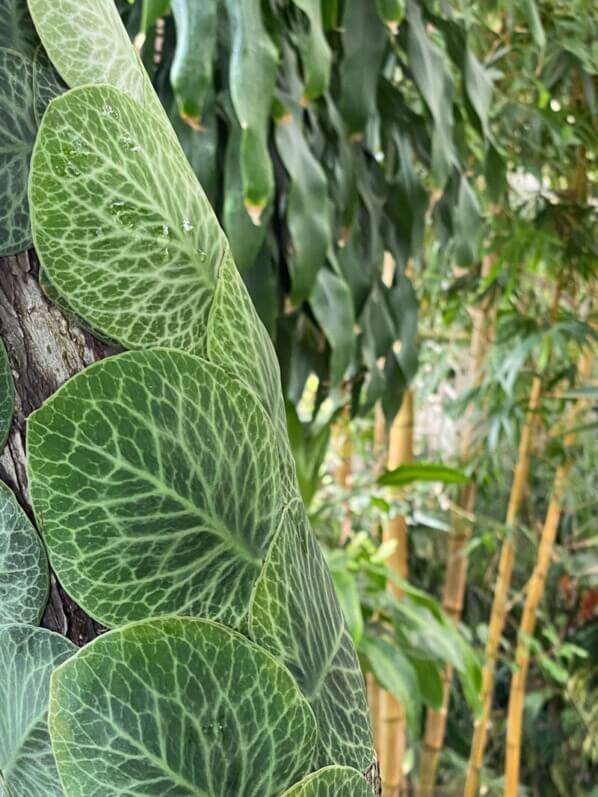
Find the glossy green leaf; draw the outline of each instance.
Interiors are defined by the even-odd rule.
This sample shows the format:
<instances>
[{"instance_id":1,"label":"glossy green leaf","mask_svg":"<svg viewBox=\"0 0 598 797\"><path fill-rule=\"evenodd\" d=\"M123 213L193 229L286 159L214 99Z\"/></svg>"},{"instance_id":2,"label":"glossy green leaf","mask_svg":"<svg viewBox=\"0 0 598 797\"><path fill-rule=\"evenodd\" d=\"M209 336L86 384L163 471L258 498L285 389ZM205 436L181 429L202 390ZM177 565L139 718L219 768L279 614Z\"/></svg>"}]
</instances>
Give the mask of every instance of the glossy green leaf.
<instances>
[{"instance_id":1,"label":"glossy green leaf","mask_svg":"<svg viewBox=\"0 0 598 797\"><path fill-rule=\"evenodd\" d=\"M177 101L180 115L192 124L199 124L206 98L212 86L213 62L216 42L217 24L218 0L171 0L172 12L175 20L177 41L170 76Z\"/></svg>"},{"instance_id":2,"label":"glossy green leaf","mask_svg":"<svg viewBox=\"0 0 598 797\"><path fill-rule=\"evenodd\" d=\"M142 33L147 33L150 28L153 27L159 18L167 14L171 5L170 0L142 0L142 8L140 29Z\"/></svg>"},{"instance_id":3,"label":"glossy green leaf","mask_svg":"<svg viewBox=\"0 0 598 797\"><path fill-rule=\"evenodd\" d=\"M17 253L28 248L31 243L31 233L27 195L30 160L35 138L36 128L34 109L35 103L33 87L33 63L31 59L15 51L0 47L0 256Z\"/></svg>"},{"instance_id":4,"label":"glossy green leaf","mask_svg":"<svg viewBox=\"0 0 598 797\"><path fill-rule=\"evenodd\" d=\"M327 268L320 268L310 299L310 303L316 319L323 330L330 345L331 349L330 376L331 384L336 385L341 382L346 371L353 358L355 343L355 335L354 330L355 322L353 301L350 289L344 279Z\"/></svg>"},{"instance_id":5,"label":"glossy green leaf","mask_svg":"<svg viewBox=\"0 0 598 797\"><path fill-rule=\"evenodd\" d=\"M4 446L8 437L12 421L14 409L14 388L13 379L7 352L3 342L0 338L0 451Z\"/></svg>"},{"instance_id":6,"label":"glossy green leaf","mask_svg":"<svg viewBox=\"0 0 598 797\"><path fill-rule=\"evenodd\" d=\"M241 170L244 189L245 202L254 219L258 221L262 211L272 197L274 189L273 171L268 148L268 129L276 79L278 56L277 49L264 28L259 0L244 0L243 4L235 0L226 0L231 32L231 45L229 69L229 80L232 102L242 131L241 146Z\"/></svg>"},{"instance_id":7,"label":"glossy green leaf","mask_svg":"<svg viewBox=\"0 0 598 797\"><path fill-rule=\"evenodd\" d=\"M304 12L308 20L309 30L300 36L304 71L304 97L309 100L319 97L327 90L329 84L332 54L324 33L322 17L321 0L293 0L294 4Z\"/></svg>"},{"instance_id":8,"label":"glossy green leaf","mask_svg":"<svg viewBox=\"0 0 598 797\"><path fill-rule=\"evenodd\" d=\"M396 29L403 18L405 13L405 4L404 0L376 0L377 9L381 19L387 25L393 30L397 30Z\"/></svg>"},{"instance_id":9,"label":"glossy green leaf","mask_svg":"<svg viewBox=\"0 0 598 797\"><path fill-rule=\"evenodd\" d=\"M402 652L396 643L381 637L367 636L361 641L360 649L368 658L371 668L379 684L399 701L404 708L408 726L412 732L416 733L419 725L421 705L417 677L413 666L409 660Z\"/></svg>"},{"instance_id":10,"label":"glossy green leaf","mask_svg":"<svg viewBox=\"0 0 598 797\"><path fill-rule=\"evenodd\" d=\"M418 682L418 686L423 702L427 705L436 710L440 710L443 702L443 680L441 672L441 668L436 662L423 658L417 658L411 657L410 661L415 670Z\"/></svg>"},{"instance_id":11,"label":"glossy green leaf","mask_svg":"<svg viewBox=\"0 0 598 797\"><path fill-rule=\"evenodd\" d=\"M31 166L30 199L34 240L42 265L59 293L66 297L74 312L85 318L104 335L130 348L165 344L200 353L216 271L228 245L208 202L180 148L173 146L173 132L119 90L106 86L92 86L72 90L51 102L39 131Z\"/></svg>"},{"instance_id":12,"label":"glossy green leaf","mask_svg":"<svg viewBox=\"0 0 598 797\"><path fill-rule=\"evenodd\" d=\"M383 23L378 15L374 2L363 2L363 0L346 0L342 24L344 33L343 40L344 57L341 66L342 95L340 109L351 135L363 134L368 121L376 112L377 88L383 56L386 46L386 34Z\"/></svg>"},{"instance_id":13,"label":"glossy green leaf","mask_svg":"<svg viewBox=\"0 0 598 797\"><path fill-rule=\"evenodd\" d=\"M203 620L167 618L132 624L99 637L56 671L52 679L49 723L58 769L68 797L104 797L115 794L162 797L167 794L209 797L275 797L307 769L314 743L315 727L313 715L288 671L264 650L228 628Z\"/></svg>"},{"instance_id":14,"label":"glossy green leaf","mask_svg":"<svg viewBox=\"0 0 598 797\"><path fill-rule=\"evenodd\" d=\"M277 149L291 182L288 195L287 221L291 239L290 264L292 283L291 288L291 300L296 303L308 298L315 284L318 273L324 263L332 238L330 219L331 210L327 192L326 176L303 134L301 109L297 106L289 113L276 122L275 136Z\"/></svg>"},{"instance_id":15,"label":"glossy green leaf","mask_svg":"<svg viewBox=\"0 0 598 797\"><path fill-rule=\"evenodd\" d=\"M66 383L28 421L28 471L32 503L47 546L52 566L66 590L89 614L107 626L170 613L206 616L239 625L247 612L251 591L283 511L275 432L259 401L237 381L216 366L174 349L127 353L96 363Z\"/></svg>"},{"instance_id":16,"label":"glossy green leaf","mask_svg":"<svg viewBox=\"0 0 598 797\"><path fill-rule=\"evenodd\" d=\"M361 773L351 767L329 766L307 776L282 795L282 797L372 797L373 791Z\"/></svg>"},{"instance_id":17,"label":"glossy green leaf","mask_svg":"<svg viewBox=\"0 0 598 797\"><path fill-rule=\"evenodd\" d=\"M8 625L0 628L0 796L5 797L64 797L54 761L47 726L47 716L51 674L54 669L77 650L67 639L51 632L26 625Z\"/></svg>"},{"instance_id":18,"label":"glossy green leaf","mask_svg":"<svg viewBox=\"0 0 598 797\"><path fill-rule=\"evenodd\" d=\"M12 49L32 59L39 42L34 26L28 11L26 0L0 0L0 19L2 23L0 27L0 47Z\"/></svg>"},{"instance_id":19,"label":"glossy green leaf","mask_svg":"<svg viewBox=\"0 0 598 797\"><path fill-rule=\"evenodd\" d=\"M49 580L48 563L42 543L35 529L22 509L11 491L4 483L0 482L0 625L15 623L27 623L38 624L48 598Z\"/></svg>"},{"instance_id":20,"label":"glossy green leaf","mask_svg":"<svg viewBox=\"0 0 598 797\"><path fill-rule=\"evenodd\" d=\"M415 462L398 466L396 469L384 473L377 479L377 485L398 487L420 481L430 482L435 481L451 484L467 484L468 478L462 471L439 464L433 463Z\"/></svg>"},{"instance_id":21,"label":"glossy green leaf","mask_svg":"<svg viewBox=\"0 0 598 797\"><path fill-rule=\"evenodd\" d=\"M287 510L255 587L250 609L249 626L250 636L283 661L289 668L314 711L318 727L318 740L314 757L314 766L322 766L332 761L366 771L373 759L372 743L364 681L347 626L336 598L332 580L321 550L310 529L302 503L294 502Z\"/></svg>"},{"instance_id":22,"label":"glossy green leaf","mask_svg":"<svg viewBox=\"0 0 598 797\"><path fill-rule=\"evenodd\" d=\"M92 84L108 84L121 90L140 103L144 101L144 72L135 50L128 37L113 0L98 0L83 3L78 0L28 0L29 8L39 36L50 59L69 87L74 87Z\"/></svg>"}]
</instances>

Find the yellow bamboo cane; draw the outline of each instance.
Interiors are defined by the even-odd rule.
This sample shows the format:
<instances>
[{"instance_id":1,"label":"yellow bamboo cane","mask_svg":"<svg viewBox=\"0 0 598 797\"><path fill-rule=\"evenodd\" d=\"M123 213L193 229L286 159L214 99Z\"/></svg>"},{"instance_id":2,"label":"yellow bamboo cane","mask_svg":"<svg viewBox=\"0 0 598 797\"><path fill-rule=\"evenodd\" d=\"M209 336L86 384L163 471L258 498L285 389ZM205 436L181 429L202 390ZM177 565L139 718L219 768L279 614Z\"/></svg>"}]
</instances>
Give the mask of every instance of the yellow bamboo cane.
<instances>
[{"instance_id":1,"label":"yellow bamboo cane","mask_svg":"<svg viewBox=\"0 0 598 797\"><path fill-rule=\"evenodd\" d=\"M475 722L464 793L464 797L477 797L491 711L495 666L505 621L507 600L510 587L516 547L516 524L528 480L533 440L537 422L542 386L542 378L537 374L533 379L526 418L521 434L516 465L507 509L506 520L507 533L502 546L485 651L481 699L482 707L480 715ZM550 317L552 323L556 321L561 287L557 285L554 293Z\"/></svg>"},{"instance_id":2,"label":"yellow bamboo cane","mask_svg":"<svg viewBox=\"0 0 598 797\"><path fill-rule=\"evenodd\" d=\"M545 584L561 514L562 500L572 463L568 458L556 471L553 488L541 536L535 568L529 583L519 631L516 655L516 667L511 684L508 710L506 759L504 797L517 797L519 781L523 711L526 681L529 665L529 639L534 633L537 616L537 609L545 588ZM592 359L590 351L586 349L580 361L579 378L582 382L590 377ZM567 414L566 427L570 429L576 425L578 416L583 406L584 401L576 401ZM565 448L569 448L575 441L575 432L569 432L565 438Z\"/></svg>"}]
</instances>

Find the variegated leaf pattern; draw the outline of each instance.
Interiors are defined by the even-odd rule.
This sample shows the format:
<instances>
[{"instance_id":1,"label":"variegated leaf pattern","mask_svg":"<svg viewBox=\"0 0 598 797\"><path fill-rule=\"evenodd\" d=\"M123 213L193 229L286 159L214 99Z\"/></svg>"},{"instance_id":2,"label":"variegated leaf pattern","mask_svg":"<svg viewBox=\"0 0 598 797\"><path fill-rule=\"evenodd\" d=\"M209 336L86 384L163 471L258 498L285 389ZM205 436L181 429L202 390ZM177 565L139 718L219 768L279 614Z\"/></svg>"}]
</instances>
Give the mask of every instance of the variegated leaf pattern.
<instances>
[{"instance_id":1,"label":"variegated leaf pattern","mask_svg":"<svg viewBox=\"0 0 598 797\"><path fill-rule=\"evenodd\" d=\"M52 566L65 588L90 615L106 625L172 613L206 616L239 626L247 612L251 591L282 514L281 484L274 429L260 402L239 382L211 363L178 351L161 349L127 353L96 363L69 381L30 417L28 425L28 469L32 504L47 546Z\"/></svg>"},{"instance_id":2,"label":"variegated leaf pattern","mask_svg":"<svg viewBox=\"0 0 598 797\"><path fill-rule=\"evenodd\" d=\"M49 724L59 771L69 797L103 797L107 795L233 797L275 797L307 769L314 743L315 725L313 714L287 670L265 651L226 627L206 621L177 618L167 618L128 625L98 638L57 670L52 680Z\"/></svg>"},{"instance_id":3,"label":"variegated leaf pattern","mask_svg":"<svg viewBox=\"0 0 598 797\"><path fill-rule=\"evenodd\" d=\"M27 4L24 0L0 0L0 19L2 23L0 27L0 47L11 49L31 58L39 42L37 35L28 11Z\"/></svg>"},{"instance_id":4,"label":"variegated leaf pattern","mask_svg":"<svg viewBox=\"0 0 598 797\"><path fill-rule=\"evenodd\" d=\"M286 497L291 498L297 495L295 467L288 439L285 410L280 381L280 372L277 357L271 340L257 313L242 279L231 258L228 254L221 265L209 319L207 345L209 359L237 378L253 391L264 406L276 429L282 466L283 486Z\"/></svg>"},{"instance_id":5,"label":"variegated leaf pattern","mask_svg":"<svg viewBox=\"0 0 598 797\"><path fill-rule=\"evenodd\" d=\"M28 57L8 48L0 48L0 256L17 253L31 245L31 238L27 194L30 160L36 133L36 122L34 112L33 73L33 61Z\"/></svg>"},{"instance_id":6,"label":"variegated leaf pattern","mask_svg":"<svg viewBox=\"0 0 598 797\"><path fill-rule=\"evenodd\" d=\"M2 340L0 338L0 450L4 447L11 426L14 409L14 387L11 369L6 348Z\"/></svg>"},{"instance_id":7,"label":"variegated leaf pattern","mask_svg":"<svg viewBox=\"0 0 598 797\"><path fill-rule=\"evenodd\" d=\"M62 80L50 62L41 44L35 52L34 61L34 84L35 106L35 114L37 125L41 123L42 116L51 100L65 92L68 88Z\"/></svg>"},{"instance_id":8,"label":"variegated leaf pattern","mask_svg":"<svg viewBox=\"0 0 598 797\"><path fill-rule=\"evenodd\" d=\"M18 504L14 495L4 483L0 482L0 624L29 623L38 624L48 597L49 579L47 558L41 541L35 529L24 512Z\"/></svg>"},{"instance_id":9,"label":"variegated leaf pattern","mask_svg":"<svg viewBox=\"0 0 598 797\"><path fill-rule=\"evenodd\" d=\"M119 16L114 0L95 0L91 3L78 0L28 0L30 12L43 45L52 62L66 83L71 87L93 84L109 84L118 88L140 103L144 100L144 71Z\"/></svg>"},{"instance_id":10,"label":"variegated leaf pattern","mask_svg":"<svg viewBox=\"0 0 598 797\"><path fill-rule=\"evenodd\" d=\"M320 548L310 528L302 503L296 500L287 510L254 591L250 609L249 625L251 637L284 661L296 679L314 711L318 726L318 740L314 756L314 766L323 766L332 762L353 767L364 772L373 760L372 740L363 677L351 638L336 597L332 580Z\"/></svg>"},{"instance_id":11,"label":"variegated leaf pattern","mask_svg":"<svg viewBox=\"0 0 598 797\"><path fill-rule=\"evenodd\" d=\"M329 766L309 775L289 789L282 797L372 797L373 793L371 788L361 773L351 767Z\"/></svg>"},{"instance_id":12,"label":"variegated leaf pattern","mask_svg":"<svg viewBox=\"0 0 598 797\"><path fill-rule=\"evenodd\" d=\"M47 723L51 671L75 652L75 647L65 638L46 630L26 625L8 625L0 628L0 797L64 797L53 757Z\"/></svg>"},{"instance_id":13,"label":"variegated leaf pattern","mask_svg":"<svg viewBox=\"0 0 598 797\"><path fill-rule=\"evenodd\" d=\"M30 200L36 250L51 282L74 310L107 337L132 348L168 345L200 354L217 268L228 245L208 202L180 148L173 146L173 130L117 89L107 86L92 86L71 90L51 103L41 125L31 165Z\"/></svg>"}]
</instances>

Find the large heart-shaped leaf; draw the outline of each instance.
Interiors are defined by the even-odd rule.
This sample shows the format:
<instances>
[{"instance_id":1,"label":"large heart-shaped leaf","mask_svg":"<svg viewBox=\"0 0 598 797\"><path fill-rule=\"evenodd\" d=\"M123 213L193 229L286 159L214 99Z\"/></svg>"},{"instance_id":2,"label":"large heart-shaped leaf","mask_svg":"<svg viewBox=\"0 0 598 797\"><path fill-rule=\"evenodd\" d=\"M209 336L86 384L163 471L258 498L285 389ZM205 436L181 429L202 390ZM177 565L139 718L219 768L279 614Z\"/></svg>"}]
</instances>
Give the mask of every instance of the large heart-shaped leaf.
<instances>
[{"instance_id":1,"label":"large heart-shaped leaf","mask_svg":"<svg viewBox=\"0 0 598 797\"><path fill-rule=\"evenodd\" d=\"M67 84L72 87L90 84L106 83L115 86L141 103L144 95L144 73L141 64L122 24L114 0L96 0L82 3L78 0L28 0L29 8L39 36L52 62Z\"/></svg>"},{"instance_id":2,"label":"large heart-shaped leaf","mask_svg":"<svg viewBox=\"0 0 598 797\"><path fill-rule=\"evenodd\" d=\"M280 475L274 430L258 399L219 367L182 352L163 350L130 352L95 364L70 380L30 417L28 427L28 468L32 503L47 545L52 565L65 588L90 615L108 626L167 613L198 614L237 625L246 613L252 588L281 515Z\"/></svg>"},{"instance_id":3,"label":"large heart-shaped leaf","mask_svg":"<svg viewBox=\"0 0 598 797\"><path fill-rule=\"evenodd\" d=\"M203 797L275 797L307 769L314 743L315 727L313 715L288 671L264 650L228 628L208 621L168 618L133 624L100 637L57 670L52 680L49 726L58 767L68 797L106 797L107 793L144 797L171 795L197 795Z\"/></svg>"},{"instance_id":4,"label":"large heart-shaped leaf","mask_svg":"<svg viewBox=\"0 0 598 797\"><path fill-rule=\"evenodd\" d=\"M0 338L0 451L4 446L7 439L11 424L14 410L14 388L11 370L6 349Z\"/></svg>"},{"instance_id":5,"label":"large heart-shaped leaf","mask_svg":"<svg viewBox=\"0 0 598 797\"><path fill-rule=\"evenodd\" d=\"M373 791L361 773L349 767L335 766L329 766L309 775L289 789L282 797L372 797Z\"/></svg>"},{"instance_id":6,"label":"large heart-shaped leaf","mask_svg":"<svg viewBox=\"0 0 598 797\"><path fill-rule=\"evenodd\" d=\"M27 190L30 160L36 133L36 124L34 112L33 71L33 61L26 56L6 48L0 48L0 252L0 256L15 253L26 249L31 243Z\"/></svg>"},{"instance_id":7,"label":"large heart-shaped leaf","mask_svg":"<svg viewBox=\"0 0 598 797\"><path fill-rule=\"evenodd\" d=\"M333 583L321 550L310 528L301 502L297 501L286 511L279 531L272 545L252 598L249 622L251 636L288 665L314 711L318 725L318 740L314 756L314 765L321 766L334 762L365 771L373 760L372 742L364 680L349 633L336 597Z\"/></svg>"},{"instance_id":8,"label":"large heart-shaped leaf","mask_svg":"<svg viewBox=\"0 0 598 797\"><path fill-rule=\"evenodd\" d=\"M53 758L47 726L47 715L51 672L75 651L75 647L65 638L46 630L24 625L11 625L0 628L0 797L62 797L63 792Z\"/></svg>"},{"instance_id":9,"label":"large heart-shaped leaf","mask_svg":"<svg viewBox=\"0 0 598 797\"><path fill-rule=\"evenodd\" d=\"M173 131L123 93L109 86L92 86L72 90L51 103L41 125L32 161L30 191L35 246L50 280L75 311L106 336L131 348L165 344L199 353L217 269L228 245L206 198L180 148L173 145Z\"/></svg>"},{"instance_id":10,"label":"large heart-shaped leaf","mask_svg":"<svg viewBox=\"0 0 598 797\"><path fill-rule=\"evenodd\" d=\"M38 623L47 600L49 581L47 559L39 536L7 486L0 482L0 624L29 623Z\"/></svg>"}]
</instances>

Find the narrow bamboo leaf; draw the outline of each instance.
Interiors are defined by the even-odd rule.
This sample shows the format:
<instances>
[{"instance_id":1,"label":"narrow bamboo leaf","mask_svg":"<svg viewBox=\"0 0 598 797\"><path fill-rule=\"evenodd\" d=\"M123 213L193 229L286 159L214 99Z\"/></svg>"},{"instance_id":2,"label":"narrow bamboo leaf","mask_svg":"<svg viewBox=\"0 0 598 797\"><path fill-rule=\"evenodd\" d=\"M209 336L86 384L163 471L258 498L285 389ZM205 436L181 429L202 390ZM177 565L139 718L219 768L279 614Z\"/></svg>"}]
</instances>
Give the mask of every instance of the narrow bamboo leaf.
<instances>
[{"instance_id":1,"label":"narrow bamboo leaf","mask_svg":"<svg viewBox=\"0 0 598 797\"><path fill-rule=\"evenodd\" d=\"M276 79L278 58L277 49L264 28L259 0L245 0L242 4L236 0L226 0L232 37L229 70L229 79L232 101L242 131L241 150L241 167L245 202L252 217L258 223L262 211L272 197L274 189L273 171L268 148L268 129Z\"/></svg>"},{"instance_id":2,"label":"narrow bamboo leaf","mask_svg":"<svg viewBox=\"0 0 598 797\"><path fill-rule=\"evenodd\" d=\"M540 49L544 49L546 45L546 37L535 0L523 0L522 4L522 8L527 20L533 41Z\"/></svg>"},{"instance_id":3,"label":"narrow bamboo leaf","mask_svg":"<svg viewBox=\"0 0 598 797\"><path fill-rule=\"evenodd\" d=\"M432 168L435 179L440 185L444 185L456 160L453 142L453 82L442 52L429 38L424 27L420 4L413 0L409 0L407 8L408 28L408 43L409 64L415 82L433 119L434 126L432 138Z\"/></svg>"},{"instance_id":4,"label":"narrow bamboo leaf","mask_svg":"<svg viewBox=\"0 0 598 797\"><path fill-rule=\"evenodd\" d=\"M0 451L4 446L8 436L12 421L14 409L14 388L13 379L7 352L3 342L0 338Z\"/></svg>"},{"instance_id":5,"label":"narrow bamboo leaf","mask_svg":"<svg viewBox=\"0 0 598 797\"><path fill-rule=\"evenodd\" d=\"M250 636L283 661L289 668L314 711L318 727L318 740L314 756L314 766L321 766L333 761L365 771L373 760L372 743L364 681L350 635L337 600L332 580L321 550L309 526L303 506L299 501L289 505L254 590L250 607L249 626Z\"/></svg>"},{"instance_id":6,"label":"narrow bamboo leaf","mask_svg":"<svg viewBox=\"0 0 598 797\"><path fill-rule=\"evenodd\" d=\"M222 262L209 318L207 351L210 361L221 367L232 377L239 379L255 396L262 404L274 425L281 464L282 483L281 488L288 498L296 496L297 488L294 463L288 439L285 410L280 381L280 370L273 344L257 313L238 271L229 255Z\"/></svg>"},{"instance_id":7,"label":"narrow bamboo leaf","mask_svg":"<svg viewBox=\"0 0 598 797\"><path fill-rule=\"evenodd\" d=\"M29 8L39 36L50 59L68 86L73 87L91 84L108 84L121 90L140 103L144 101L144 74L143 69L120 18L114 0L96 0L92 3L82 3L78 0L28 0Z\"/></svg>"},{"instance_id":8,"label":"narrow bamboo leaf","mask_svg":"<svg viewBox=\"0 0 598 797\"><path fill-rule=\"evenodd\" d=\"M52 679L49 724L57 766L67 794L94 797L116 794L162 797L167 794L212 797L275 797L307 769L314 745L315 727L313 715L288 671L264 650L228 628L203 620L167 618L132 624L103 635L55 671Z\"/></svg>"},{"instance_id":9,"label":"narrow bamboo leaf","mask_svg":"<svg viewBox=\"0 0 598 797\"><path fill-rule=\"evenodd\" d=\"M36 124L34 111L35 103L33 88L33 63L30 58L12 50L0 47L0 257L28 249L31 243L31 233L27 195L30 160L35 138Z\"/></svg>"},{"instance_id":10,"label":"narrow bamboo leaf","mask_svg":"<svg viewBox=\"0 0 598 797\"><path fill-rule=\"evenodd\" d=\"M140 30L143 33L147 33L155 24L159 18L167 14L171 5L170 0L142 0L142 8Z\"/></svg>"},{"instance_id":11,"label":"narrow bamboo leaf","mask_svg":"<svg viewBox=\"0 0 598 797\"><path fill-rule=\"evenodd\" d=\"M282 161L291 181L289 191L287 217L291 241L290 263L292 283L291 288L291 299L295 304L308 298L315 284L319 269L323 266L332 238L330 219L331 210L327 192L327 182L325 173L310 148L303 134L301 109L297 106L277 122L275 131L276 145Z\"/></svg>"},{"instance_id":12,"label":"narrow bamboo leaf","mask_svg":"<svg viewBox=\"0 0 598 797\"><path fill-rule=\"evenodd\" d=\"M163 350L127 353L95 364L66 383L28 421L28 470L31 497L53 567L64 587L90 615L107 625L171 613L202 615L239 625L247 610L251 592L283 510L275 431L256 397L220 368L185 353Z\"/></svg>"},{"instance_id":13,"label":"narrow bamboo leaf","mask_svg":"<svg viewBox=\"0 0 598 797\"><path fill-rule=\"evenodd\" d=\"M282 797L372 797L372 790L362 774L353 768L333 765L324 768L307 776L282 795Z\"/></svg>"},{"instance_id":14,"label":"narrow bamboo leaf","mask_svg":"<svg viewBox=\"0 0 598 797\"><path fill-rule=\"evenodd\" d=\"M489 132L488 122L491 104L493 88L493 83L487 72L467 46L466 47L464 57L464 73L466 93L478 119L480 127L484 135L488 138Z\"/></svg>"},{"instance_id":15,"label":"narrow bamboo leaf","mask_svg":"<svg viewBox=\"0 0 598 797\"><path fill-rule=\"evenodd\" d=\"M322 17L321 0L293 0L294 4L304 12L308 19L309 29L301 38L305 88L304 86L304 97L309 100L319 97L327 90L330 78L331 58L331 51L324 33Z\"/></svg>"},{"instance_id":16,"label":"narrow bamboo leaf","mask_svg":"<svg viewBox=\"0 0 598 797\"><path fill-rule=\"evenodd\" d=\"M417 676L409 659L402 653L397 644L380 637L367 636L361 641L360 649L367 657L377 681L384 689L392 694L401 704L405 711L408 726L413 733L418 733L421 705Z\"/></svg>"},{"instance_id":17,"label":"narrow bamboo leaf","mask_svg":"<svg viewBox=\"0 0 598 797\"><path fill-rule=\"evenodd\" d=\"M338 385L342 380L346 370L353 359L355 344L355 335L354 331L355 321L353 301L350 289L344 280L328 268L321 268L318 272L315 285L310 298L310 305L318 322L323 330L331 347L330 380L332 385Z\"/></svg>"},{"instance_id":18,"label":"narrow bamboo leaf","mask_svg":"<svg viewBox=\"0 0 598 797\"><path fill-rule=\"evenodd\" d=\"M376 0L377 9L381 19L394 32L396 31L405 14L405 4L404 0Z\"/></svg>"},{"instance_id":19,"label":"narrow bamboo leaf","mask_svg":"<svg viewBox=\"0 0 598 797\"><path fill-rule=\"evenodd\" d=\"M344 56L341 66L341 78L342 92L340 109L351 135L363 134L368 121L376 112L377 87L383 55L387 44L387 35L374 3L360 0L347 0L343 16L343 48Z\"/></svg>"},{"instance_id":20,"label":"narrow bamboo leaf","mask_svg":"<svg viewBox=\"0 0 598 797\"><path fill-rule=\"evenodd\" d=\"M62 80L52 65L41 44L36 50L34 58L34 62L33 87L35 99L35 116L37 125L41 124L41 120L46 109L50 101L56 97L62 94L67 90L67 86Z\"/></svg>"},{"instance_id":21,"label":"narrow bamboo leaf","mask_svg":"<svg viewBox=\"0 0 598 797\"><path fill-rule=\"evenodd\" d=\"M440 464L430 463L416 462L398 466L396 469L384 473L377 479L377 483L381 486L390 486L397 487L413 483L419 481L439 481L448 484L466 484L469 478L461 471Z\"/></svg>"},{"instance_id":22,"label":"narrow bamboo leaf","mask_svg":"<svg viewBox=\"0 0 598 797\"><path fill-rule=\"evenodd\" d=\"M27 623L38 624L48 597L49 579L47 558L41 541L34 527L18 504L14 495L4 483L0 482L0 625L15 623Z\"/></svg>"},{"instance_id":23,"label":"narrow bamboo leaf","mask_svg":"<svg viewBox=\"0 0 598 797\"><path fill-rule=\"evenodd\" d=\"M171 0L171 4L176 26L176 47L170 75L171 81L176 97L180 115L193 126L199 125L205 101L212 86L213 62L216 41L218 0Z\"/></svg>"},{"instance_id":24,"label":"narrow bamboo leaf","mask_svg":"<svg viewBox=\"0 0 598 797\"><path fill-rule=\"evenodd\" d=\"M453 218L455 245L455 257L457 264L463 266L470 265L479 259L479 247L482 224L480 209L477 198L465 176L461 176L460 180L457 204L454 210Z\"/></svg>"},{"instance_id":25,"label":"narrow bamboo leaf","mask_svg":"<svg viewBox=\"0 0 598 797\"><path fill-rule=\"evenodd\" d=\"M0 19L2 23L0 27L0 47L14 50L31 59L39 43L38 37L27 7L27 3L23 0L0 0Z\"/></svg>"},{"instance_id":26,"label":"narrow bamboo leaf","mask_svg":"<svg viewBox=\"0 0 598 797\"><path fill-rule=\"evenodd\" d=\"M47 724L50 679L53 669L74 653L76 649L66 638L45 630L26 625L9 625L0 628L0 794L4 797L63 797L64 793L60 782L51 747Z\"/></svg>"},{"instance_id":27,"label":"narrow bamboo leaf","mask_svg":"<svg viewBox=\"0 0 598 797\"><path fill-rule=\"evenodd\" d=\"M72 90L51 102L42 122L32 160L30 196L36 250L51 282L68 301L74 312L87 320L104 335L130 348L165 344L200 353L217 268L228 245L207 200L180 148L173 144L174 133L123 93L109 86L91 86Z\"/></svg>"}]
</instances>

